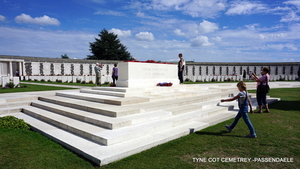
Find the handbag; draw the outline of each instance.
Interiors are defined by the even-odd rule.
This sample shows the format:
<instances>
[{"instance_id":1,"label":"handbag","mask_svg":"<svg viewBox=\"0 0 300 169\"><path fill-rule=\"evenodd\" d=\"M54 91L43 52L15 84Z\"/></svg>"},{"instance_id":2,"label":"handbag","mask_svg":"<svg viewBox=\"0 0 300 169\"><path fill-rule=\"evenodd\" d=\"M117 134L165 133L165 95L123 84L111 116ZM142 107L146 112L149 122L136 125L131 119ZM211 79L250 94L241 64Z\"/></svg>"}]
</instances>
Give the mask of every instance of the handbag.
<instances>
[{"instance_id":1,"label":"handbag","mask_svg":"<svg viewBox=\"0 0 300 169\"><path fill-rule=\"evenodd\" d=\"M260 85L258 85L257 92L260 93L269 93L270 89L269 85L268 84L268 80L266 75L266 85L263 85L261 81Z\"/></svg>"}]
</instances>

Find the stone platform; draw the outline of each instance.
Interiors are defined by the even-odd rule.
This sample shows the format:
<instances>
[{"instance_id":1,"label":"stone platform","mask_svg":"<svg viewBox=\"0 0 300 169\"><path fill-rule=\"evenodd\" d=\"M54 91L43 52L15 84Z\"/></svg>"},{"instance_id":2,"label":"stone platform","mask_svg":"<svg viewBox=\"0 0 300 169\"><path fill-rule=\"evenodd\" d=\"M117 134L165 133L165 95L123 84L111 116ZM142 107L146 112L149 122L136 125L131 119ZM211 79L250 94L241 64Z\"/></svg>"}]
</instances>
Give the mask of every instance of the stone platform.
<instances>
[{"instance_id":1,"label":"stone platform","mask_svg":"<svg viewBox=\"0 0 300 169\"><path fill-rule=\"evenodd\" d=\"M235 83L219 83L221 84L182 85L169 87L136 88L114 87L97 87L89 89L80 89L80 91L57 91L55 95L51 96L39 96L37 100L31 101L31 106L24 106L21 113L5 114L0 115L13 115L28 122L34 130L39 132L50 138L98 165L104 165L164 143L232 118L237 114L237 102L219 103L220 98L227 98L238 93ZM276 84L279 88L288 87L300 87L298 82L295 86L287 83ZM254 83L248 83L248 89L254 89L257 85ZM280 100L275 98L269 100L275 101ZM6 104L4 100L2 104Z\"/></svg>"}]
</instances>

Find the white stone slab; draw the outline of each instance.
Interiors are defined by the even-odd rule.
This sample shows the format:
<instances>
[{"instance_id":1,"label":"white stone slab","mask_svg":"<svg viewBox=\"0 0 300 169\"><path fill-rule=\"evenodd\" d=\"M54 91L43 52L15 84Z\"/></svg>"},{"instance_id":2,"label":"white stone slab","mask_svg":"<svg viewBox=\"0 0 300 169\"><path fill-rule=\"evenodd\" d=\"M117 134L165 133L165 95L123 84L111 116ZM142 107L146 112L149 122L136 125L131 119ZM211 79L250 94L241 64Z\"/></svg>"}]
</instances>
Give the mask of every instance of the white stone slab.
<instances>
[{"instance_id":1,"label":"white stone slab","mask_svg":"<svg viewBox=\"0 0 300 169\"><path fill-rule=\"evenodd\" d=\"M20 81L19 77L13 77L13 79L14 87L18 87L20 85Z\"/></svg>"},{"instance_id":2,"label":"white stone slab","mask_svg":"<svg viewBox=\"0 0 300 169\"><path fill-rule=\"evenodd\" d=\"M148 63L128 62L121 62L118 64L119 72L119 79L117 82L117 86L120 87L152 87L157 85L157 83L166 82L170 83L171 82L174 86L179 85L178 75L177 74L178 70L177 65L171 64L160 64Z\"/></svg>"},{"instance_id":3,"label":"white stone slab","mask_svg":"<svg viewBox=\"0 0 300 169\"><path fill-rule=\"evenodd\" d=\"M1 77L1 84L3 88L8 82L9 84L9 77Z\"/></svg>"}]
</instances>

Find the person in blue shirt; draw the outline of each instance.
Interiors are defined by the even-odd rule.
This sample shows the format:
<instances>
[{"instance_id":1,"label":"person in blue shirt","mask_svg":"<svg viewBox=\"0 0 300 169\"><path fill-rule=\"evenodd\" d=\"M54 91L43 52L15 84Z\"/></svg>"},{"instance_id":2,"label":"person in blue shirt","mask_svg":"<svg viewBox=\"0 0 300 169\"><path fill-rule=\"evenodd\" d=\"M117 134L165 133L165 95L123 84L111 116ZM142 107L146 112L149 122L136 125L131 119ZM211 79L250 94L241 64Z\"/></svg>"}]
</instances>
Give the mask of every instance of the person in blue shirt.
<instances>
[{"instance_id":1,"label":"person in blue shirt","mask_svg":"<svg viewBox=\"0 0 300 169\"><path fill-rule=\"evenodd\" d=\"M235 119L231 125L230 126L228 125L225 126L230 133L235 127L241 117L243 117L244 121L248 127L250 131L250 135L246 135L246 137L251 138L256 138L257 136L254 128L252 124L248 115L248 105L250 108L250 113L253 113L251 100L250 99L248 96L248 95L245 82L241 81L237 84L238 89L240 92L235 97L228 99L222 99L221 102L224 102L233 101L237 99L238 99L239 111L235 118Z\"/></svg>"}]
</instances>

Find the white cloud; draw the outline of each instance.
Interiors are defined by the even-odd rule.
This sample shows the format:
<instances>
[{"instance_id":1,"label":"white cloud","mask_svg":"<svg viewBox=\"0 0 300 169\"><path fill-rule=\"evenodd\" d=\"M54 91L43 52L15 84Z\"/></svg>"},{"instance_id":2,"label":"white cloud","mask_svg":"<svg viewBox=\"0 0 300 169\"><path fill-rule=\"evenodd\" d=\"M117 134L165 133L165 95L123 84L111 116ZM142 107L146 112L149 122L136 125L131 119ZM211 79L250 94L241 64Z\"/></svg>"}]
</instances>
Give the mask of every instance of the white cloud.
<instances>
[{"instance_id":1,"label":"white cloud","mask_svg":"<svg viewBox=\"0 0 300 169\"><path fill-rule=\"evenodd\" d=\"M204 20L204 21L200 23L199 28L200 33L205 33L214 32L214 31L219 29L217 24L215 23L214 23Z\"/></svg>"},{"instance_id":2,"label":"white cloud","mask_svg":"<svg viewBox=\"0 0 300 169\"><path fill-rule=\"evenodd\" d=\"M206 46L211 46L215 44L211 43L210 44L208 37L204 36L199 36L195 38L190 40L192 48L193 47Z\"/></svg>"},{"instance_id":3,"label":"white cloud","mask_svg":"<svg viewBox=\"0 0 300 169\"><path fill-rule=\"evenodd\" d=\"M222 38L220 37L215 37L211 39L218 42L220 42L222 41Z\"/></svg>"},{"instance_id":4,"label":"white cloud","mask_svg":"<svg viewBox=\"0 0 300 169\"><path fill-rule=\"evenodd\" d=\"M266 5L262 4L256 3L245 1L238 1L240 0L233 2L230 6L230 7L225 14L228 15L240 15L247 14L260 13L267 9Z\"/></svg>"},{"instance_id":5,"label":"white cloud","mask_svg":"<svg viewBox=\"0 0 300 169\"><path fill-rule=\"evenodd\" d=\"M60 22L55 18L50 18L49 16L45 15L41 17L37 17L33 18L29 15L22 13L24 14L18 15L20 16L15 17L15 22L20 23L28 23L42 25L60 25Z\"/></svg>"},{"instance_id":6,"label":"white cloud","mask_svg":"<svg viewBox=\"0 0 300 169\"><path fill-rule=\"evenodd\" d=\"M201 1L197 0L193 0L187 4L180 9L183 10L183 13L190 15L193 17L198 17L211 18L216 18L214 17L218 16L219 12L225 10L226 6L226 0L205 0Z\"/></svg>"},{"instance_id":7,"label":"white cloud","mask_svg":"<svg viewBox=\"0 0 300 169\"><path fill-rule=\"evenodd\" d=\"M138 12L137 11L136 16L141 18L145 17L145 14L142 12Z\"/></svg>"},{"instance_id":8,"label":"white cloud","mask_svg":"<svg viewBox=\"0 0 300 169\"><path fill-rule=\"evenodd\" d=\"M175 31L174 29L174 33L178 36L185 36L185 32L184 34L180 29L176 29Z\"/></svg>"},{"instance_id":9,"label":"white cloud","mask_svg":"<svg viewBox=\"0 0 300 169\"><path fill-rule=\"evenodd\" d=\"M292 11L291 12L286 15L287 16L281 17L283 18L279 21L282 22L290 22L295 21L297 21L295 22L300 21L300 16L297 15L296 12Z\"/></svg>"},{"instance_id":10,"label":"white cloud","mask_svg":"<svg viewBox=\"0 0 300 169\"><path fill-rule=\"evenodd\" d=\"M276 40L281 39L287 37L287 34L285 33L262 33L258 35L258 39L267 40Z\"/></svg>"},{"instance_id":11,"label":"white cloud","mask_svg":"<svg viewBox=\"0 0 300 169\"><path fill-rule=\"evenodd\" d=\"M178 9L179 7L180 6L189 2L189 0L152 0L152 8L159 10L167 10L171 8L173 8Z\"/></svg>"},{"instance_id":12,"label":"white cloud","mask_svg":"<svg viewBox=\"0 0 300 169\"><path fill-rule=\"evenodd\" d=\"M145 41L153 41L155 39L153 34L150 32L141 32L135 35L135 36L138 40Z\"/></svg>"},{"instance_id":13,"label":"white cloud","mask_svg":"<svg viewBox=\"0 0 300 169\"><path fill-rule=\"evenodd\" d=\"M119 29L113 28L110 30L108 31L118 35L120 37L127 37L131 36L131 31L130 30L124 31L123 31Z\"/></svg>"},{"instance_id":14,"label":"white cloud","mask_svg":"<svg viewBox=\"0 0 300 169\"><path fill-rule=\"evenodd\" d=\"M5 21L6 18L2 15L0 15L0 21Z\"/></svg>"},{"instance_id":15,"label":"white cloud","mask_svg":"<svg viewBox=\"0 0 300 169\"><path fill-rule=\"evenodd\" d=\"M120 16L125 16L125 14L121 12L109 10L110 11L98 11L93 14L101 15L105 15Z\"/></svg>"},{"instance_id":16,"label":"white cloud","mask_svg":"<svg viewBox=\"0 0 300 169\"><path fill-rule=\"evenodd\" d=\"M295 51L296 51L299 49L292 44L269 44L268 43L267 48L272 49L279 50L283 50L285 48Z\"/></svg>"},{"instance_id":17,"label":"white cloud","mask_svg":"<svg viewBox=\"0 0 300 169\"><path fill-rule=\"evenodd\" d=\"M218 25L215 23L213 23L205 20L199 24L198 25L194 23L190 23L182 24L181 29L175 29L174 32L177 36L184 36L188 38L189 38L201 35L208 33L214 32L219 29Z\"/></svg>"},{"instance_id":18,"label":"white cloud","mask_svg":"<svg viewBox=\"0 0 300 169\"><path fill-rule=\"evenodd\" d=\"M285 47L294 51L297 51L299 49L293 45L295 44L285 44Z\"/></svg>"},{"instance_id":19,"label":"white cloud","mask_svg":"<svg viewBox=\"0 0 300 169\"><path fill-rule=\"evenodd\" d=\"M298 0L289 0L285 2L282 3L287 4L293 5L296 6L299 10L300 8L300 1Z\"/></svg>"},{"instance_id":20,"label":"white cloud","mask_svg":"<svg viewBox=\"0 0 300 169\"><path fill-rule=\"evenodd\" d=\"M140 9L142 8L146 10L159 10L170 11L174 10L178 11L182 11L182 13L189 15L193 17L214 18L218 16L219 12L225 10L226 6L226 0L151 0L151 2L143 2L145 3L137 2L132 2L130 6L132 8Z\"/></svg>"}]
</instances>

